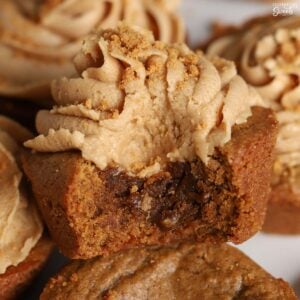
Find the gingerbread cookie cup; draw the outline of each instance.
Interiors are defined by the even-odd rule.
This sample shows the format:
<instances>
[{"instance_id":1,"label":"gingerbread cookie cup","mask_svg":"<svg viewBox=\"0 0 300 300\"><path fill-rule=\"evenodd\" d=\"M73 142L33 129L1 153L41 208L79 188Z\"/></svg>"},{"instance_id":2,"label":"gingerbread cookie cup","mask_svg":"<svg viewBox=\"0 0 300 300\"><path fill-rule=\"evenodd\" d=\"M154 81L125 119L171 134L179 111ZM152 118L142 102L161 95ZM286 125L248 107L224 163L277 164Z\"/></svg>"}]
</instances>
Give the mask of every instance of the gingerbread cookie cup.
<instances>
[{"instance_id":1,"label":"gingerbread cookie cup","mask_svg":"<svg viewBox=\"0 0 300 300\"><path fill-rule=\"evenodd\" d=\"M22 151L22 142L32 136L25 128L12 120L0 115L0 206L1 210L0 227L0 295L1 299L15 299L31 282L46 261L52 249L52 243L46 236L42 237L43 231L43 226L34 204L32 200L32 196L28 190L22 177L22 172L19 165Z\"/></svg>"},{"instance_id":2,"label":"gingerbread cookie cup","mask_svg":"<svg viewBox=\"0 0 300 300\"><path fill-rule=\"evenodd\" d=\"M221 245L215 245L203 244L186 244L175 246L156 248L144 248L125 251L107 257L73 262L67 266L56 276L49 281L41 296L40 300L108 299L116 299L163 300L172 299L176 300L187 299L193 300L204 299L256 299L265 300L269 299L276 300L296 300L297 298L291 287L283 280L274 278L241 252L235 248L225 244Z\"/></svg>"},{"instance_id":3,"label":"gingerbread cookie cup","mask_svg":"<svg viewBox=\"0 0 300 300\"><path fill-rule=\"evenodd\" d=\"M266 221L264 229L269 232L291 234L300 234L300 107L299 63L300 55L300 16L276 18L272 17L260 18L248 22L242 27L215 39L209 46L207 52L209 56L219 55L236 62L239 72L248 83L255 87L269 106L274 109L279 125L279 133L275 149L275 162L273 166L272 189Z\"/></svg>"},{"instance_id":4,"label":"gingerbread cookie cup","mask_svg":"<svg viewBox=\"0 0 300 300\"><path fill-rule=\"evenodd\" d=\"M30 252L26 259L20 263L16 266L10 266L4 274L0 274L0 298L4 300L11 300L18 299L21 295L24 290L30 285L46 263L54 247L53 242L46 235L40 239L36 245Z\"/></svg>"},{"instance_id":5,"label":"gingerbread cookie cup","mask_svg":"<svg viewBox=\"0 0 300 300\"><path fill-rule=\"evenodd\" d=\"M37 117L37 129L40 135L24 144L35 151L24 156L23 164L41 211L53 237L64 254L72 258L86 258L144 245L161 245L184 240L205 240L242 242L260 230L265 214L273 158L272 154L277 132L277 123L271 110L257 107L263 100L237 75L233 63L221 59L207 60L203 53L194 53L184 45L170 45L155 41L150 33L138 28L131 28L123 25L115 30L107 30L89 37L75 60L76 66L81 74L78 78L60 80L53 83L52 89L57 105L50 111L40 111Z\"/></svg>"},{"instance_id":6,"label":"gingerbread cookie cup","mask_svg":"<svg viewBox=\"0 0 300 300\"><path fill-rule=\"evenodd\" d=\"M73 258L86 258L117 251L126 248L152 244L165 244L180 240L194 240L203 241L207 239L222 242L229 240L238 243L245 241L260 230L265 216L269 186L272 161L272 151L277 130L275 118L271 112L257 107L246 125L234 127L232 140L222 149L217 149L207 167L200 160L189 163L171 163L162 171L146 179L129 176L115 168L111 168L101 171L94 164L83 159L79 153L71 152L51 154L28 154L23 161L23 166L30 181L41 211L53 238L66 256Z\"/></svg>"}]
</instances>

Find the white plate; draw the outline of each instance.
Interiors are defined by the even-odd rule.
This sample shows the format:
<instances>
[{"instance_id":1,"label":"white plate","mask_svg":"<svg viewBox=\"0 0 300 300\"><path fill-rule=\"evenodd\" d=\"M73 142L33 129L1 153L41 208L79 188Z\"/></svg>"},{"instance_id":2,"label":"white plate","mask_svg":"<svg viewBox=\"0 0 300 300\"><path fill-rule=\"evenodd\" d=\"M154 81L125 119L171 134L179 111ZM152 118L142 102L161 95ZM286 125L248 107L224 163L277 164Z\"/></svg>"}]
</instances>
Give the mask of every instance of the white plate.
<instances>
[{"instance_id":1,"label":"white plate","mask_svg":"<svg viewBox=\"0 0 300 300\"><path fill-rule=\"evenodd\" d=\"M184 4L182 8L182 12L187 23L190 45L195 47L209 37L209 32L211 21L223 21L230 24L238 24L254 16L269 14L273 13L274 4L263 4L254 1L220 0L184 0ZM238 247L259 264L276 277L282 278L288 281L296 290L300 298L300 236L285 236L264 234L260 233L254 237ZM296 12L300 7L300 1L296 8Z\"/></svg>"}]
</instances>

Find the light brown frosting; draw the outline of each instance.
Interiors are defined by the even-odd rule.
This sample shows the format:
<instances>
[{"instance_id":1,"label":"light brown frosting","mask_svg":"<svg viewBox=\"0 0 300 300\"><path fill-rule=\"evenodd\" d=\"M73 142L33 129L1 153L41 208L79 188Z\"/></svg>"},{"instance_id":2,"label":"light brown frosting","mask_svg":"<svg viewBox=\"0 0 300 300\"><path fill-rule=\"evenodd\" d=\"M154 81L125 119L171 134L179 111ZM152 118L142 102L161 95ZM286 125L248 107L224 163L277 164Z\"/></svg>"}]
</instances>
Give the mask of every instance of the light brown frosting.
<instances>
[{"instance_id":1,"label":"light brown frosting","mask_svg":"<svg viewBox=\"0 0 300 300\"><path fill-rule=\"evenodd\" d=\"M264 19L249 26L234 34L219 39L212 43L207 51L209 56L219 55L237 62L240 73L246 80L249 84L253 85L270 107L276 110L280 128L276 149L277 153L277 158L274 167L274 171L275 177L283 175L289 177L294 184L298 179L294 175L300 176L300 67L300 17L295 16L286 18L276 18ZM292 186L299 191L300 187L299 182Z\"/></svg>"},{"instance_id":2,"label":"light brown frosting","mask_svg":"<svg viewBox=\"0 0 300 300\"><path fill-rule=\"evenodd\" d=\"M83 37L95 29L103 29L116 26L121 19L130 24L138 25L153 30L157 38L167 42L182 42L186 36L181 19L174 12L178 6L178 0L63 0L0 0L0 94L9 96L33 98L41 102L47 99L42 97L50 96L49 83L54 79L76 74L72 61L73 57L80 49Z\"/></svg>"},{"instance_id":3,"label":"light brown frosting","mask_svg":"<svg viewBox=\"0 0 300 300\"><path fill-rule=\"evenodd\" d=\"M31 137L31 135L27 130L8 118L0 116L0 207L0 274L3 274L9 266L15 266L24 260L40 238L43 230L43 227L34 205L28 201L27 195L21 182L22 178L22 174L18 165L19 162L20 146L22 142Z\"/></svg>"},{"instance_id":4,"label":"light brown frosting","mask_svg":"<svg viewBox=\"0 0 300 300\"><path fill-rule=\"evenodd\" d=\"M82 50L75 58L75 64L81 76L73 79L63 79L53 82L52 92L57 105L51 111L43 110L38 113L36 123L40 136L25 143L27 147L44 152L54 152L72 149L79 149L85 159L93 162L101 169L116 166L133 174L143 177L158 172L168 161L191 161L198 157L206 163L216 147L221 147L231 139L232 126L245 122L251 114L251 106L262 102L261 98L236 73L236 69L233 63L217 58L210 61L200 52L194 53L183 44L171 45L155 41L151 33L140 28L132 28L122 25L116 30L108 30L101 33L92 35L85 40Z\"/></svg>"}]
</instances>

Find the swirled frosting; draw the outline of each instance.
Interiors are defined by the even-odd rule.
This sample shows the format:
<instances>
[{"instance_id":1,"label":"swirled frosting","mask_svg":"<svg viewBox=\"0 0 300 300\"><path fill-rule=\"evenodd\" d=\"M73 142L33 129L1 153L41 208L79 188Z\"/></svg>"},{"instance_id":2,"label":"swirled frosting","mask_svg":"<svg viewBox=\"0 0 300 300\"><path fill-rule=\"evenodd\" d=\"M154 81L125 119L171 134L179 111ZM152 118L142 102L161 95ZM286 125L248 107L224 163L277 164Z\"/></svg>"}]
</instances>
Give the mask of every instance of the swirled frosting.
<instances>
[{"instance_id":1,"label":"swirled frosting","mask_svg":"<svg viewBox=\"0 0 300 300\"><path fill-rule=\"evenodd\" d=\"M0 115L0 217L0 274L3 274L9 266L15 266L24 260L40 238L43 230L43 227L36 210L32 203L28 202L28 197L22 183L22 174L18 165L19 162L20 146L22 142L31 137L31 134L25 129L13 121Z\"/></svg>"},{"instance_id":2,"label":"swirled frosting","mask_svg":"<svg viewBox=\"0 0 300 300\"><path fill-rule=\"evenodd\" d=\"M286 18L267 18L251 24L236 33L221 38L212 43L207 51L209 56L219 55L235 61L238 66L240 74L245 78L248 83L255 87L260 94L277 113L277 117L280 125L279 135L276 148L277 158L274 167L274 183L278 182L282 176L290 178L293 188L300 193L300 17L295 16Z\"/></svg>"},{"instance_id":3,"label":"swirled frosting","mask_svg":"<svg viewBox=\"0 0 300 300\"><path fill-rule=\"evenodd\" d=\"M221 147L231 139L232 126L245 122L251 114L251 106L262 102L261 98L236 73L234 63L218 58L209 61L201 52L195 53L182 44L169 45L155 40L150 32L122 25L116 30L108 30L92 35L84 41L82 51L75 57L75 65L81 77L55 81L52 86L52 92L57 105L51 111L44 110L39 112L36 121L38 131L41 135L25 143L26 146L38 151L54 152L72 149L79 149L85 159L93 162L101 169L114 166L133 174L143 177L158 172L168 161L191 161L198 157L206 163L216 147Z\"/></svg>"},{"instance_id":4,"label":"swirled frosting","mask_svg":"<svg viewBox=\"0 0 300 300\"><path fill-rule=\"evenodd\" d=\"M174 12L178 5L179 0L50 0L0 0L0 94L17 97L30 98L45 102L50 95L49 85L52 79L59 78L76 74L72 61L73 57L80 49L83 37L95 29L103 29L116 26L121 19L129 23L153 30L156 38L166 42L182 42L186 36L181 19Z\"/></svg>"}]
</instances>

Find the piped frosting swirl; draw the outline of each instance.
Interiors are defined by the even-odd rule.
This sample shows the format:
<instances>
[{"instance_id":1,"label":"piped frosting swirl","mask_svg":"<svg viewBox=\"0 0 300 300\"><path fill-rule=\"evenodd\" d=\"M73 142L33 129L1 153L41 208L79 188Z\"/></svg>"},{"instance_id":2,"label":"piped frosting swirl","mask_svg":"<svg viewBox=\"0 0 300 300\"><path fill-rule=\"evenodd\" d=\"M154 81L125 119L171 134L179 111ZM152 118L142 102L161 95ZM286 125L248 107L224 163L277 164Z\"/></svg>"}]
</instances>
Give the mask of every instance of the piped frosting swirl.
<instances>
[{"instance_id":1,"label":"piped frosting swirl","mask_svg":"<svg viewBox=\"0 0 300 300\"><path fill-rule=\"evenodd\" d=\"M221 38L212 43L207 51L209 56L219 55L236 62L240 73L249 84L253 85L266 102L277 112L277 118L280 125L280 129L276 148L277 156L274 168L274 184L281 180L282 176L289 178L293 184L294 189L300 193L300 81L300 17L294 16L285 18L266 18L249 24L239 31L235 33Z\"/></svg>"},{"instance_id":2,"label":"piped frosting swirl","mask_svg":"<svg viewBox=\"0 0 300 300\"><path fill-rule=\"evenodd\" d=\"M40 238L43 231L43 227L34 205L29 201L28 196L24 188L22 181L22 174L19 168L19 157L21 149L21 143L32 136L24 127L5 117L0 116L0 217L0 274L3 274L9 266L15 266L24 260Z\"/></svg>"},{"instance_id":3,"label":"piped frosting swirl","mask_svg":"<svg viewBox=\"0 0 300 300\"><path fill-rule=\"evenodd\" d=\"M50 111L44 110L39 112L36 121L39 136L25 143L26 146L40 152L54 152L72 149L79 149L85 159L93 162L102 170L108 167L117 167L139 177L149 176L161 170L168 161L192 161L199 157L206 164L216 147L221 147L231 139L231 133L233 125L245 122L251 114L251 105L262 105L262 100L254 90L247 85L237 73L233 63L219 58L209 60L200 52L195 53L182 44L169 45L155 40L150 32L122 25L115 30L108 30L92 35L85 40L81 52L75 57L75 65L81 77L57 80L52 85L52 93L57 105Z\"/></svg>"},{"instance_id":4,"label":"piped frosting swirl","mask_svg":"<svg viewBox=\"0 0 300 300\"><path fill-rule=\"evenodd\" d=\"M154 31L156 38L166 42L182 42L186 36L181 19L174 13L178 6L178 0L105 0L46 0L42 1L36 0L0 0L0 94L10 96L35 99L40 102L46 100L45 96L50 96L49 84L53 79L76 74L72 61L73 57L80 49L83 37L96 29L103 29L116 26L120 20L124 20L129 24L137 25Z\"/></svg>"}]
</instances>

